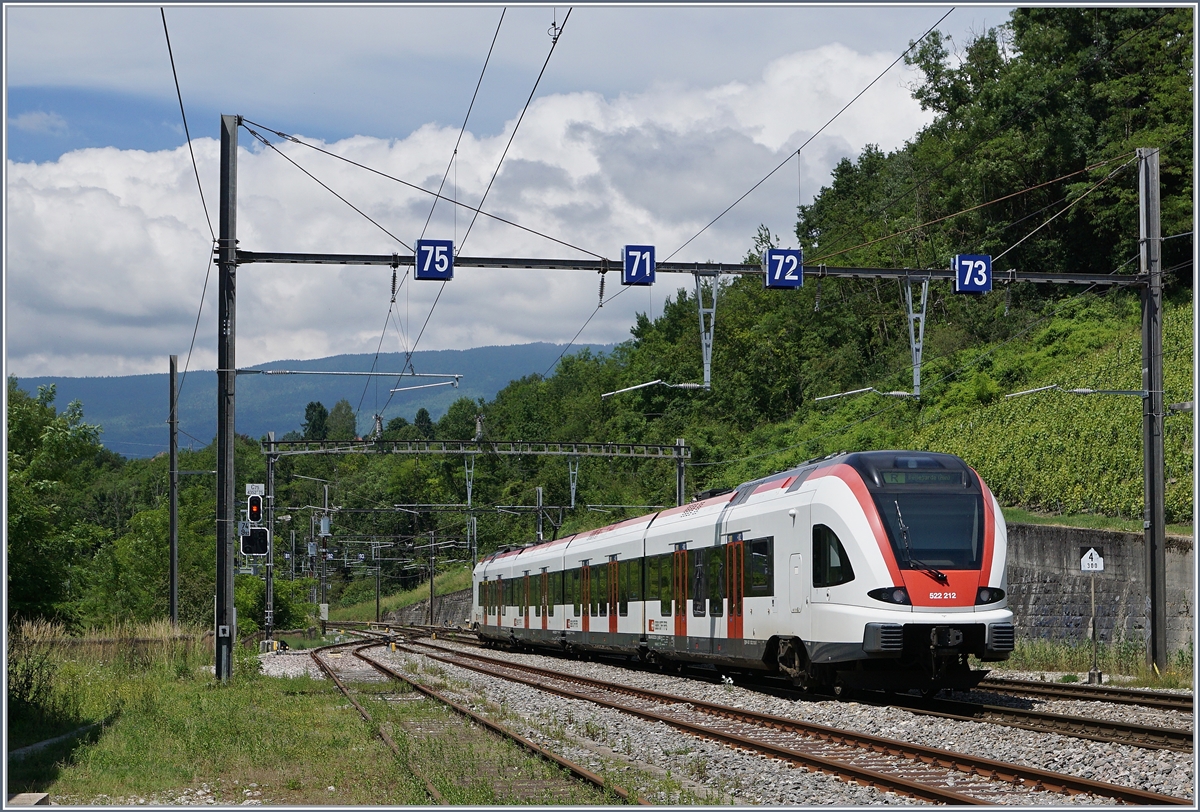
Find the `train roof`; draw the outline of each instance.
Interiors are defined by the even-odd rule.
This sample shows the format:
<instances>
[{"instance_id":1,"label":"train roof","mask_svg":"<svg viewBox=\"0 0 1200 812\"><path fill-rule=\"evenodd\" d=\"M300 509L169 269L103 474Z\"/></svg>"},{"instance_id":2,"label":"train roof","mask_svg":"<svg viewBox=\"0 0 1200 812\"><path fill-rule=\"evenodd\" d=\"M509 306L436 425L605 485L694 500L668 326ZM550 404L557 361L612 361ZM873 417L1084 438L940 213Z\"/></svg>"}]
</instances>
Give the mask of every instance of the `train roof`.
<instances>
[{"instance_id":1,"label":"train roof","mask_svg":"<svg viewBox=\"0 0 1200 812\"><path fill-rule=\"evenodd\" d=\"M816 470L836 464L849 464L861 473L897 468L935 468L970 469L962 459L952 454L909 450L877 450L879 451L841 452L803 462L794 467L743 483L737 487L697 501L628 519L615 523L550 541L519 547L505 547L479 560L481 564L535 551L541 552L557 545L563 545L577 539L582 540L592 539L605 533L643 523L648 524L657 518L696 512L708 506L730 503L737 506L753 495L774 488L792 488L797 486Z\"/></svg>"}]
</instances>

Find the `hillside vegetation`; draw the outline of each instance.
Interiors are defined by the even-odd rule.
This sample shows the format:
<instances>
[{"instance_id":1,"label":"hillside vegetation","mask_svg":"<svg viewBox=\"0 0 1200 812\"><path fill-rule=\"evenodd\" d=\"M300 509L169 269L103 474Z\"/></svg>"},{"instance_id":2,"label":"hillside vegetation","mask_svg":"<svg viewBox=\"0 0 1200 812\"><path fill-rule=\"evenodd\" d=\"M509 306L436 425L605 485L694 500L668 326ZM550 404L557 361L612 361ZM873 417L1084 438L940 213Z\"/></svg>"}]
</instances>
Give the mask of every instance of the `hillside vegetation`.
<instances>
[{"instance_id":1,"label":"hillside vegetation","mask_svg":"<svg viewBox=\"0 0 1200 812\"><path fill-rule=\"evenodd\" d=\"M901 149L886 154L873 147L841 162L813 202L799 209L795 235L810 266L944 268L956 252L992 254L998 283L989 295L956 295L945 282L930 285L920 400L861 395L825 402L815 398L856 389L909 390L913 380L902 288L895 282L827 278L794 291L766 291L757 277L720 281L710 391L650 387L603 399L601 394L653 380L698 382L702 375L695 293L668 296L660 317L639 316L628 341L603 356L586 350L563 358L552 374L514 380L489 400L458 399L436 422L392 423L385 438L471 440L481 414L485 440L576 441L667 444L684 437L693 453L687 471L689 492L726 487L836 451L901 447L952 451L980 470L1004 505L1135 518L1142 513L1141 402L1137 397L1046 392L1009 399L1004 395L1044 386L1140 389L1139 303L1137 290L1002 283L1006 270L1131 274L1137 271L1138 240L1135 147L1161 147L1163 256L1167 294L1164 340L1165 402L1192 401L1192 16L1187 8L1043 8L1016 10L1008 24L960 46L932 35L910 57L923 76L913 95L937 117ZM166 459L127 460L100 448L78 405L57 412L52 388L30 395L9 379L9 612L24 617L53 617L74 628L161 617L166 613ZM395 508L467 502L463 460L458 456L369 454L284 457L275 470L280 542L294 531L301 556L327 479L334 520L331 604L353 604L375 591L356 555L381 541L385 582L391 592L414 588L427 576L427 556L419 547L432 533L445 544L437 560L468 559L466 512ZM547 537L597 526L676 501L671 462L593 458L582 459L573 511L566 458L482 454L475 464L473 494L481 552L534 539L535 488L544 488ZM190 475L181 495L181 614L188 622L211 623L214 576L214 478ZM1191 417L1169 416L1165 425L1168 522L1193 521ZM246 482L265 482L264 461L253 438L238 440L236 494ZM261 581L240 575L239 631L252 631L261 618ZM310 611L311 579L280 589L276 596L298 615ZM739 249L750 262L781 239L762 228ZM213 470L212 446L181 456L182 469Z\"/></svg>"}]
</instances>

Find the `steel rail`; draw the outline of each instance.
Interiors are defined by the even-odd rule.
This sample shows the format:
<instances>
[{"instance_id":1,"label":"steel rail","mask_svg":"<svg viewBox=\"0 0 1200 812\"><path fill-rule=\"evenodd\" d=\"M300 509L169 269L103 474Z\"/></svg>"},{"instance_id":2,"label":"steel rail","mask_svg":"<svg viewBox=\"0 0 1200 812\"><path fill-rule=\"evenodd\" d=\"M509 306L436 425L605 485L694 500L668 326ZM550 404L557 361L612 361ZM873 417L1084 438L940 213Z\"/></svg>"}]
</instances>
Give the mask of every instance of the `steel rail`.
<instances>
[{"instance_id":1,"label":"steel rail","mask_svg":"<svg viewBox=\"0 0 1200 812\"><path fill-rule=\"evenodd\" d=\"M310 655L319 668L326 674L358 711L365 721L369 724L374 724L371 716L361 704L353 697L334 671L332 667L319 656L319 652L327 651L333 649L351 645L355 643L335 643L335 644L318 648L311 651ZM405 762L407 767L423 781L426 791L434 801L441 805L450 805L447 801L425 775L417 771L411 762ZM380 737L389 747L398 759L403 760L399 747L388 733L383 729L382 725L374 725Z\"/></svg>"},{"instance_id":2,"label":"steel rail","mask_svg":"<svg viewBox=\"0 0 1200 812\"><path fill-rule=\"evenodd\" d=\"M592 697L548 684L549 678L621 694L648 699L660 704L686 706L706 714L880 754L885 754L944 769L978 776L1026 790L1037 789L1069 794L1088 794L1136 804L1191 805L1189 800L931 747L759 713L684 697L504 661L478 654L440 649L437 655L426 650L440 648L426 643L416 642L421 648L414 652L451 664L514 680L545 690L600 704L684 729L697 735L718 738L740 747L750 747L790 761L813 758L792 749L686 722L669 714L631 708L618 702ZM911 792L892 776L869 770L858 780L886 782L899 792ZM941 799L945 803L992 803L955 792L953 801L947 796ZM841 771L842 761L818 758L812 764L818 769L834 768ZM496 673L497 667L537 676L501 675ZM940 788L919 785L922 792L936 793L951 792ZM930 795L917 795L931 800Z\"/></svg>"},{"instance_id":3,"label":"steel rail","mask_svg":"<svg viewBox=\"0 0 1200 812\"><path fill-rule=\"evenodd\" d=\"M859 699L876 705L899 707L915 713L964 721L984 722L1040 732L1053 732L1073 737L1152 749L1165 749L1180 752L1193 752L1194 732L1178 728L1160 727L1120 721L1052 713L956 700L896 694L891 696L866 699L861 695Z\"/></svg>"},{"instance_id":4,"label":"steel rail","mask_svg":"<svg viewBox=\"0 0 1200 812\"><path fill-rule=\"evenodd\" d=\"M998 678L986 678L977 686L979 690L990 690L1002 693L1022 695L1032 695L1075 700L1093 700L1171 710L1193 711L1194 705L1193 695L1173 694L1159 691L1079 684L1059 683L1044 683L1039 681Z\"/></svg>"},{"instance_id":5,"label":"steel rail","mask_svg":"<svg viewBox=\"0 0 1200 812\"><path fill-rule=\"evenodd\" d=\"M633 795L623 788L590 771L585 768L542 747L517 733L478 714L441 693L418 682L406 675L362 653L366 649L384 645L387 641L378 641L359 646L353 652L355 656L388 676L406 683L416 690L442 703L461 715L505 738L510 739L536 756L550 761L562 767L574 775L598 787L612 792L626 802L641 805L651 805L649 801Z\"/></svg>"}]
</instances>

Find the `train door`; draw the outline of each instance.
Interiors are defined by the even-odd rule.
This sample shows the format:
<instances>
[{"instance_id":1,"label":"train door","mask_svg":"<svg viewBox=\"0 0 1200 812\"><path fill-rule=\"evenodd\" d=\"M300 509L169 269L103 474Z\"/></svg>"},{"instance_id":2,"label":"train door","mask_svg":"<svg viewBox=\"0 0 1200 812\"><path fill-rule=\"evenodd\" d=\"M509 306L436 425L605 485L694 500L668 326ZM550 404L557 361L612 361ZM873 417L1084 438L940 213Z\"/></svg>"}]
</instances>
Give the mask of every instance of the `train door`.
<instances>
[{"instance_id":1,"label":"train door","mask_svg":"<svg viewBox=\"0 0 1200 812\"><path fill-rule=\"evenodd\" d=\"M541 627L544 631L548 629L549 584L549 577L547 569L543 568L540 574L540 603Z\"/></svg>"},{"instance_id":2,"label":"train door","mask_svg":"<svg viewBox=\"0 0 1200 812\"><path fill-rule=\"evenodd\" d=\"M524 616L524 628L529 629L530 625L529 621L530 609L530 577L528 571L525 571L523 579L522 590L523 594L521 611Z\"/></svg>"},{"instance_id":3,"label":"train door","mask_svg":"<svg viewBox=\"0 0 1200 812\"><path fill-rule=\"evenodd\" d=\"M582 613L582 631L587 633L590 629L591 589L590 567L586 561L581 562L580 572L582 597L581 595Z\"/></svg>"},{"instance_id":4,"label":"train door","mask_svg":"<svg viewBox=\"0 0 1200 812\"><path fill-rule=\"evenodd\" d=\"M608 615L609 622L608 627L609 632L614 634L617 632L618 616L618 585L619 565L617 560L614 556L608 563L608 581L607 586L609 610Z\"/></svg>"},{"instance_id":5,"label":"train door","mask_svg":"<svg viewBox=\"0 0 1200 812\"><path fill-rule=\"evenodd\" d=\"M727 637L731 640L739 640L743 638L743 625L744 569L744 544L741 533L732 536L725 546L726 568L725 578L726 582L728 622Z\"/></svg>"},{"instance_id":6,"label":"train door","mask_svg":"<svg viewBox=\"0 0 1200 812\"><path fill-rule=\"evenodd\" d=\"M677 647L686 650L687 626L687 611L688 581L689 573L687 548L681 543L672 555L672 595L674 611L674 631L676 639Z\"/></svg>"}]
</instances>

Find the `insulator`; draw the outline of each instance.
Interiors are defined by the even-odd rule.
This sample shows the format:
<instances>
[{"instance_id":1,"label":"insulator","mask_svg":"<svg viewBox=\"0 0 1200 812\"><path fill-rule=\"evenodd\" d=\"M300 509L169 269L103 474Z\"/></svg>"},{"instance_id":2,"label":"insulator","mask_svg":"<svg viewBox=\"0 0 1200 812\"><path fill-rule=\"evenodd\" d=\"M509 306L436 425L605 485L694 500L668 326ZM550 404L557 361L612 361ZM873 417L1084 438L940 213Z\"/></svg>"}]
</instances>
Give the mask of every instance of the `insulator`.
<instances>
[{"instance_id":1,"label":"insulator","mask_svg":"<svg viewBox=\"0 0 1200 812\"><path fill-rule=\"evenodd\" d=\"M822 278L818 276L814 307L814 312L818 312L820 308L821 294L821 286Z\"/></svg>"},{"instance_id":2,"label":"insulator","mask_svg":"<svg viewBox=\"0 0 1200 812\"><path fill-rule=\"evenodd\" d=\"M599 302L598 307L602 307L604 299L605 279L605 273L602 272L600 281L599 290Z\"/></svg>"},{"instance_id":3,"label":"insulator","mask_svg":"<svg viewBox=\"0 0 1200 812\"><path fill-rule=\"evenodd\" d=\"M391 284L391 294L394 301L397 289L397 269L393 267L393 272Z\"/></svg>"}]
</instances>

